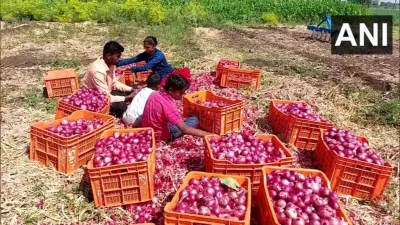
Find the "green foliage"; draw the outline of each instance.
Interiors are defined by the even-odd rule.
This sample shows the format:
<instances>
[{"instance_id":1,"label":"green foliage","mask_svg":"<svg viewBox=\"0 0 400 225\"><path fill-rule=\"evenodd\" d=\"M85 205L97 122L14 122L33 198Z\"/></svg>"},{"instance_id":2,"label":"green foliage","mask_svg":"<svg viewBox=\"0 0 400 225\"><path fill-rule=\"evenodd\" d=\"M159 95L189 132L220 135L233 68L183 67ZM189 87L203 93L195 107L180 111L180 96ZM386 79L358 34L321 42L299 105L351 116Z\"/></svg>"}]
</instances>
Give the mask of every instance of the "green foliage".
<instances>
[{"instance_id":1,"label":"green foliage","mask_svg":"<svg viewBox=\"0 0 400 225\"><path fill-rule=\"evenodd\" d=\"M265 23L270 24L275 26L279 24L279 22L278 18L276 14L272 12L266 12L268 13L263 13L261 17L261 20Z\"/></svg>"},{"instance_id":2,"label":"green foliage","mask_svg":"<svg viewBox=\"0 0 400 225\"><path fill-rule=\"evenodd\" d=\"M368 109L364 112L365 116L365 118L369 121L375 121L382 124L394 125L395 126L400 126L400 98L398 98L390 101L384 102L380 102L376 103L373 107Z\"/></svg>"},{"instance_id":3,"label":"green foliage","mask_svg":"<svg viewBox=\"0 0 400 225\"><path fill-rule=\"evenodd\" d=\"M319 22L326 13L333 15L362 15L370 13L367 8L358 4L342 2L338 0L266 0L262 1L246 0L203 0L201 1L189 0L89 0L2 0L1 11L0 16L2 20L38 20L64 22L96 21L100 22L115 23L134 21L139 24L171 24L179 21L195 25L201 25L205 26L210 25L254 22L262 20L275 25L278 20L285 22Z\"/></svg>"}]
</instances>

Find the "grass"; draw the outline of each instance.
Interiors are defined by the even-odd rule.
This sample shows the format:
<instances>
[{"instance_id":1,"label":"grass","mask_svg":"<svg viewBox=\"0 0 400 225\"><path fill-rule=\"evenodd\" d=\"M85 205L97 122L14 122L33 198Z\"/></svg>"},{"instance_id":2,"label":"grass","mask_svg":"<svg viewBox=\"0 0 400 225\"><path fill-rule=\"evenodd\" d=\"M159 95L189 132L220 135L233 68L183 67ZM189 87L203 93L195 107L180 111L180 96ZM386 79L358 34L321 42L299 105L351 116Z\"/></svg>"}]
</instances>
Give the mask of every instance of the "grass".
<instances>
[{"instance_id":1,"label":"grass","mask_svg":"<svg viewBox=\"0 0 400 225\"><path fill-rule=\"evenodd\" d=\"M80 66L81 66L81 62L75 59L71 59L55 58L57 59L53 59L47 62L47 64L51 66L52 69L63 69L72 68L76 68Z\"/></svg>"},{"instance_id":2,"label":"grass","mask_svg":"<svg viewBox=\"0 0 400 225\"><path fill-rule=\"evenodd\" d=\"M381 8L372 8L372 10L371 10L374 15L389 15L393 16L393 24L397 26L399 26L400 24L400 10L397 8L398 9Z\"/></svg>"},{"instance_id":3,"label":"grass","mask_svg":"<svg viewBox=\"0 0 400 225\"><path fill-rule=\"evenodd\" d=\"M364 113L366 122L367 121L373 121L377 123L391 125L396 127L400 126L400 98L399 98L383 102L379 102L375 104L370 108L365 110Z\"/></svg>"},{"instance_id":4,"label":"grass","mask_svg":"<svg viewBox=\"0 0 400 225\"><path fill-rule=\"evenodd\" d=\"M31 89L26 92L25 96L21 98L22 103L27 107L28 107L40 110L44 110L49 113L55 113L57 106L57 100L55 99L44 98L42 90L38 89Z\"/></svg>"}]
</instances>

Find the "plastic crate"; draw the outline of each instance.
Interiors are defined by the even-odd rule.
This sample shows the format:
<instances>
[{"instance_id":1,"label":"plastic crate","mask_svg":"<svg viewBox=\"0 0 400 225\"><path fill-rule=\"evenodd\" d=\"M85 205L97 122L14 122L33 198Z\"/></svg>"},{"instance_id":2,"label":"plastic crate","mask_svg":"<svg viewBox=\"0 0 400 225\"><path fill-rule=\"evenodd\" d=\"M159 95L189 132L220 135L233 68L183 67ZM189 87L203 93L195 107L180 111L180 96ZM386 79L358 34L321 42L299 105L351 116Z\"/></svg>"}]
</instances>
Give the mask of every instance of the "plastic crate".
<instances>
[{"instance_id":1,"label":"plastic crate","mask_svg":"<svg viewBox=\"0 0 400 225\"><path fill-rule=\"evenodd\" d=\"M184 117L192 116L196 116L199 121L199 127L207 131L211 132L215 134L222 135L236 131L241 130L243 126L244 114L244 102L240 100L232 100L221 97L215 95L209 91L200 91L185 95L183 99L183 113ZM195 103L199 101L203 102L208 101L222 101L227 103L231 105L222 108L216 107L206 107Z\"/></svg>"},{"instance_id":2,"label":"plastic crate","mask_svg":"<svg viewBox=\"0 0 400 225\"><path fill-rule=\"evenodd\" d=\"M369 199L379 198L383 193L390 179L394 167L387 162L383 165L379 165L367 162L347 158L340 156L334 151L330 150L328 146L323 139L323 131L321 131L321 135L315 152L316 159L321 169L327 176L331 182L332 189L343 195L350 195L358 198ZM358 137L361 142L369 143L367 139L363 137Z\"/></svg>"},{"instance_id":3,"label":"plastic crate","mask_svg":"<svg viewBox=\"0 0 400 225\"><path fill-rule=\"evenodd\" d=\"M209 141L210 137L219 137L215 135L209 135L205 137L205 167L207 172L243 176L250 178L252 186L252 194L255 195L258 193L259 184L261 179L262 169L263 166L267 165L285 167L292 167L293 161L293 155L289 151L283 144L275 135L267 134L260 134L262 135L257 135L257 139L261 139L265 141L269 141L272 140L274 147L278 149L285 154L286 158L281 159L275 162L262 164L234 164L226 160L221 160L214 158L211 147Z\"/></svg>"},{"instance_id":4,"label":"plastic crate","mask_svg":"<svg viewBox=\"0 0 400 225\"><path fill-rule=\"evenodd\" d=\"M316 122L295 117L295 116L286 114L279 110L276 106L278 104L303 103L299 101L281 100L271 100L269 106L269 111L267 116L267 120L270 125L275 132L283 137L284 141L294 145L301 150L315 150L319 137L320 133L320 129L327 129L333 127L333 124L330 122Z\"/></svg>"},{"instance_id":5,"label":"plastic crate","mask_svg":"<svg viewBox=\"0 0 400 225\"><path fill-rule=\"evenodd\" d=\"M64 102L63 99L59 99L57 106L57 109L55 114L55 118L56 120L70 115L74 112L82 109L78 107ZM99 113L103 114L108 115L110 110L110 98L108 98L108 103L103 109L98 112Z\"/></svg>"},{"instance_id":6,"label":"plastic crate","mask_svg":"<svg viewBox=\"0 0 400 225\"><path fill-rule=\"evenodd\" d=\"M240 68L240 62L235 60L224 59L220 59L217 64L216 69L216 79L219 80L220 80L223 68L228 66L229 67ZM230 65L224 65L226 66L220 65L223 63L227 63Z\"/></svg>"},{"instance_id":7,"label":"plastic crate","mask_svg":"<svg viewBox=\"0 0 400 225\"><path fill-rule=\"evenodd\" d=\"M111 129L104 131L99 138L105 138L111 136L114 132L125 133L133 132L137 133L144 130L152 130L152 145L153 151L148 158L148 160L139 162L107 166L95 168L93 165L93 157L89 162L87 167L96 208L97 207L106 207L119 206L133 204L151 200L154 195L154 183L155 161L155 154L156 148L153 128L138 128L134 129Z\"/></svg>"},{"instance_id":8,"label":"plastic crate","mask_svg":"<svg viewBox=\"0 0 400 225\"><path fill-rule=\"evenodd\" d=\"M189 172L185 177L182 184L177 191L171 201L172 202L167 203L164 209L164 225L195 225L199 224L210 225L250 225L251 198L250 192L247 192L247 198L245 219L241 221L238 221L215 217L184 213L176 212L172 210L177 206L179 199L179 195L182 190L188 185L190 179L193 178L199 179L203 176L209 177L216 176L220 178L228 178L228 177L236 179L241 186L245 186L250 191L250 179L242 176L237 176L217 174L201 172Z\"/></svg>"},{"instance_id":9,"label":"plastic crate","mask_svg":"<svg viewBox=\"0 0 400 225\"><path fill-rule=\"evenodd\" d=\"M76 73L75 69L67 69L63 70L56 70L48 71L44 79L48 98L61 97L70 95L79 89L79 86L78 77Z\"/></svg>"},{"instance_id":10,"label":"plastic crate","mask_svg":"<svg viewBox=\"0 0 400 225\"><path fill-rule=\"evenodd\" d=\"M222 70L220 82L220 86L222 87L235 88L235 89L246 88L248 87L253 90L258 90L260 86L261 80L261 71L259 70L253 70L243 69L231 67L223 67Z\"/></svg>"},{"instance_id":11,"label":"plastic crate","mask_svg":"<svg viewBox=\"0 0 400 225\"><path fill-rule=\"evenodd\" d=\"M314 176L318 176L322 178L322 182L332 191L329 181L324 173L318 170L307 169L289 168L284 168L272 166L266 166L262 168L262 176L261 183L258 194L259 206L260 215L261 219L263 225L279 225L279 223L269 194L267 186L267 182L265 178L267 174L269 174L274 170L281 170L288 169L286 170L296 171L304 175L312 174ZM342 217L349 225L353 225L351 221L347 215L341 204L339 203L340 208L339 209L338 216Z\"/></svg>"},{"instance_id":12,"label":"plastic crate","mask_svg":"<svg viewBox=\"0 0 400 225\"><path fill-rule=\"evenodd\" d=\"M30 132L30 159L47 166L53 165L56 170L62 173L69 174L83 165L85 165L91 158L93 154L96 140L98 139L103 131L112 127L115 125L115 120L112 116L82 110L76 111L65 119L75 121L78 119L92 120L96 118L102 118L104 121L104 125L100 128L88 133L79 136L65 137L58 135L47 130L48 127L61 124L61 119L46 123L47 122L38 122L31 125Z\"/></svg>"}]
</instances>

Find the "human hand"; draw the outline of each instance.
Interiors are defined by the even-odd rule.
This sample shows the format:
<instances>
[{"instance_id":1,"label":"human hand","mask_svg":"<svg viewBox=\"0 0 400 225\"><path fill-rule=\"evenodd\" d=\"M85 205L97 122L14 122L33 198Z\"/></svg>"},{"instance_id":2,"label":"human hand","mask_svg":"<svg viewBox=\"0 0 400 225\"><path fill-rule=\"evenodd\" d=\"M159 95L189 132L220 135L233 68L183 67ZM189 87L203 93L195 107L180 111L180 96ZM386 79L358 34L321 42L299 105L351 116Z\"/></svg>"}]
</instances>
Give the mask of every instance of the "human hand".
<instances>
[{"instance_id":1,"label":"human hand","mask_svg":"<svg viewBox=\"0 0 400 225\"><path fill-rule=\"evenodd\" d=\"M136 94L137 93L132 92L132 93L125 97L125 101L132 101Z\"/></svg>"}]
</instances>

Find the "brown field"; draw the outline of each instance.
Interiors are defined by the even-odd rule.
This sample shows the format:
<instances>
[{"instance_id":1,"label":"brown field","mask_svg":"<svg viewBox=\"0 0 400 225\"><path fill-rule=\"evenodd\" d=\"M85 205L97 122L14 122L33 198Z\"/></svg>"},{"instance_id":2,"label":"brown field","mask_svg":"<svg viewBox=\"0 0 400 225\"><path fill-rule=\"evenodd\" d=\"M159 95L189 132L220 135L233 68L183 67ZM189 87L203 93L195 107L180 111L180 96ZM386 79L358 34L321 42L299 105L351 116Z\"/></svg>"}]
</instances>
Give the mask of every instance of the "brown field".
<instances>
[{"instance_id":1,"label":"brown field","mask_svg":"<svg viewBox=\"0 0 400 225\"><path fill-rule=\"evenodd\" d=\"M159 39L160 47L172 63L178 66L187 64L195 74L214 71L218 58L230 58L239 59L245 67L263 69L262 89L252 93L243 91L249 105L258 107L258 115L262 118L257 123L257 130L264 130L262 119L269 99L286 99L306 101L318 108L319 112L339 126L347 128L369 139L373 146L394 168L393 175L381 201L364 201L345 197L345 209L356 219L355 224L399 224L399 163L400 157L398 124L390 124L381 119L392 111L373 111L383 102L399 99L399 41L395 42L394 55L372 56L334 56L330 54L330 44L307 39L307 32L301 27L216 29L212 28L194 28L161 26L148 28L133 27L128 25L98 25L90 23L74 24L40 23L2 24L1 40L1 224L37 224L43 222L51 224L106 220L109 209L95 209L94 204L90 198L90 188L80 185L84 172L83 168L69 176L59 174L54 170L30 161L27 152L29 144L29 124L38 121L51 121L54 117L56 101L42 97L43 73L48 69L74 67L82 78L88 64L101 54L104 43L111 39L120 41L125 47L124 57L135 55L142 50L141 42L144 37L151 34ZM43 209L35 206L42 199L46 199ZM115 207L112 212L125 213L121 208Z\"/></svg>"}]
</instances>

